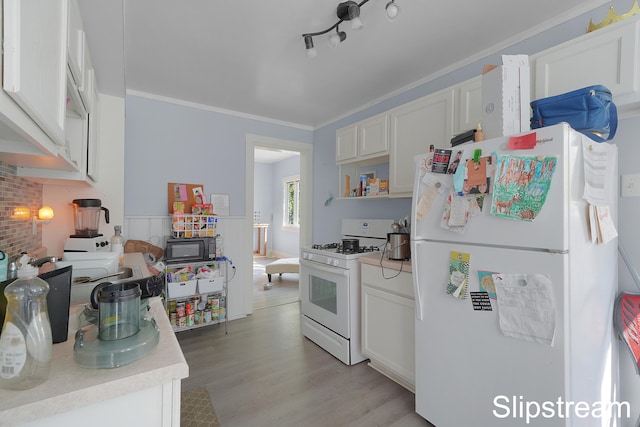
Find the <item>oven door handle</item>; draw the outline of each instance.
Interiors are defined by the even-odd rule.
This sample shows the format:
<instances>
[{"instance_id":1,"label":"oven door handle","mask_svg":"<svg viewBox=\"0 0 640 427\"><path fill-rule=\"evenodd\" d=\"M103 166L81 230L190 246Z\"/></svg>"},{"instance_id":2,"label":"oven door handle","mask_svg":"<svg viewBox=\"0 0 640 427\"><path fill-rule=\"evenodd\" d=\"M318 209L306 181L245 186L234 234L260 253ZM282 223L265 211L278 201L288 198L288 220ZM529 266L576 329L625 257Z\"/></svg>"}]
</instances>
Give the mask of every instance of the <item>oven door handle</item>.
<instances>
[{"instance_id":1,"label":"oven door handle","mask_svg":"<svg viewBox=\"0 0 640 427\"><path fill-rule=\"evenodd\" d=\"M341 268L333 268L317 263L312 263L302 259L300 261L301 265L305 265L309 268L320 270L327 273L334 274L338 274L347 277L349 276L349 270L345 270Z\"/></svg>"}]
</instances>

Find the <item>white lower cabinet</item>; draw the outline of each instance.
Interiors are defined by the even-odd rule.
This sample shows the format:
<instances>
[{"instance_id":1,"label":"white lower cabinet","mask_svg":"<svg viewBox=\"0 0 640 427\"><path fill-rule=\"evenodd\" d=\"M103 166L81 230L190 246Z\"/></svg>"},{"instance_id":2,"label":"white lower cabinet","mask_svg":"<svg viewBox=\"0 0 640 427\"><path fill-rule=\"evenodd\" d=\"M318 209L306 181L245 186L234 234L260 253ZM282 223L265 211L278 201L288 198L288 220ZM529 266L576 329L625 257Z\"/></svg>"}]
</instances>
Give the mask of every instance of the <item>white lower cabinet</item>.
<instances>
[{"instance_id":1,"label":"white lower cabinet","mask_svg":"<svg viewBox=\"0 0 640 427\"><path fill-rule=\"evenodd\" d=\"M362 353L370 359L370 366L409 390L415 392L415 339L414 335L415 309L412 281L412 274L378 266L361 263L362 337Z\"/></svg>"}]
</instances>

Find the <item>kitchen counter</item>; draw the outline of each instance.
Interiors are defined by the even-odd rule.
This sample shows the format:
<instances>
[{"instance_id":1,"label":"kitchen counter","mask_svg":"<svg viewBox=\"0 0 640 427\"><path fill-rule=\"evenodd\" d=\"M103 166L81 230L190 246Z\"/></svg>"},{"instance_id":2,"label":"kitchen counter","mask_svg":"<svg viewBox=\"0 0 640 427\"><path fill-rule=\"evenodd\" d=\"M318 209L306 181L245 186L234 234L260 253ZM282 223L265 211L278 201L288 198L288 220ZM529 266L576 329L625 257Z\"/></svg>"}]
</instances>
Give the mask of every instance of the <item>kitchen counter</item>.
<instances>
[{"instance_id":1,"label":"kitchen counter","mask_svg":"<svg viewBox=\"0 0 640 427\"><path fill-rule=\"evenodd\" d=\"M160 338L157 347L146 356L124 366L111 369L91 369L80 366L74 360L73 346L75 342L73 326L78 324L77 317L85 306L76 304L71 308L69 340L53 345L53 356L50 375L47 381L40 385L24 391L0 390L0 426L14 426L26 424L47 426L77 425L81 422L94 426L121 425L179 425L180 381L188 376L188 366L164 310L163 303L159 297L150 298L150 315L155 319L160 331Z\"/></svg>"},{"instance_id":2,"label":"kitchen counter","mask_svg":"<svg viewBox=\"0 0 640 427\"><path fill-rule=\"evenodd\" d=\"M379 254L373 254L371 255L363 256L358 258L359 262L380 267L382 265L383 268L387 268L399 271L402 271L411 273L412 271L411 260L402 261L390 260L385 257L381 263L381 258Z\"/></svg>"}]
</instances>

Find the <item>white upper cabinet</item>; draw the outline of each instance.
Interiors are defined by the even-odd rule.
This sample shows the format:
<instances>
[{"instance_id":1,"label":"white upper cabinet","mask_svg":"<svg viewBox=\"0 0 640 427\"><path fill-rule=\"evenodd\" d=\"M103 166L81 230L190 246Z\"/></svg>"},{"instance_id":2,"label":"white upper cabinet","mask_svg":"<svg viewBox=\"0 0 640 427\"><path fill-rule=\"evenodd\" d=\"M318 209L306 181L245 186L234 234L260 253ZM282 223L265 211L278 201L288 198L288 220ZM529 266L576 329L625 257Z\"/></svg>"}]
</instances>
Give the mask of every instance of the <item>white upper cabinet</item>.
<instances>
[{"instance_id":1,"label":"white upper cabinet","mask_svg":"<svg viewBox=\"0 0 640 427\"><path fill-rule=\"evenodd\" d=\"M357 156L357 124L354 124L341 129L336 132L336 162L341 163L339 162L351 161L355 160Z\"/></svg>"},{"instance_id":2,"label":"white upper cabinet","mask_svg":"<svg viewBox=\"0 0 640 427\"><path fill-rule=\"evenodd\" d=\"M478 124L482 121L482 107L481 84L481 77L480 75L453 87L455 94L454 130L452 134L457 135L476 128Z\"/></svg>"},{"instance_id":3,"label":"white upper cabinet","mask_svg":"<svg viewBox=\"0 0 640 427\"><path fill-rule=\"evenodd\" d=\"M602 84L612 91L616 104L623 105L631 98L637 99L637 94L640 87L640 61L638 49L640 20L629 19L592 32L549 49L535 56L534 90L532 99L538 99L563 93L591 85Z\"/></svg>"},{"instance_id":4,"label":"white upper cabinet","mask_svg":"<svg viewBox=\"0 0 640 427\"><path fill-rule=\"evenodd\" d=\"M79 6L76 0L69 0L69 15L68 22L67 45L67 50L68 66L74 81L77 86L81 87L84 83L84 73L85 69L84 64L85 42L86 42Z\"/></svg>"},{"instance_id":5,"label":"white upper cabinet","mask_svg":"<svg viewBox=\"0 0 640 427\"><path fill-rule=\"evenodd\" d=\"M4 0L3 7L4 54L3 61L3 88L46 133L54 143L61 145L65 143L64 135L67 61L66 60L68 5L67 0Z\"/></svg>"},{"instance_id":6,"label":"white upper cabinet","mask_svg":"<svg viewBox=\"0 0 640 427\"><path fill-rule=\"evenodd\" d=\"M359 123L358 146L358 155L362 158L369 158L374 156L389 155L388 130L388 114L381 114L362 121Z\"/></svg>"},{"instance_id":7,"label":"white upper cabinet","mask_svg":"<svg viewBox=\"0 0 640 427\"><path fill-rule=\"evenodd\" d=\"M336 160L337 164L355 162L385 156L389 154L388 132L388 115L384 113L353 124L341 129L336 132Z\"/></svg>"},{"instance_id":8,"label":"white upper cabinet","mask_svg":"<svg viewBox=\"0 0 640 427\"><path fill-rule=\"evenodd\" d=\"M15 58L5 58L4 67L11 69L15 73L4 76L5 91L9 92L7 87L13 87L15 91L8 93L15 102L10 102L6 92L0 93L0 119L7 124L7 128L20 127L19 123L25 123L24 139L17 142L0 127L0 159L17 166L17 175L43 182L54 182L62 184L92 184L97 180L98 100L96 82L77 0L33 0L29 1L7 0L4 4L5 37L16 37ZM57 122L59 111L55 109L56 120L55 133L51 130L52 126L45 126L43 111L53 113L53 105L62 109L62 121L59 127ZM44 138L35 132L34 128L43 129L50 138ZM5 113L20 109L23 113L9 117ZM58 71L63 74L63 86L58 85ZM34 92L33 88L44 87L51 89ZM29 25L19 25L23 20ZM47 147L47 141L55 148ZM17 63L9 59L20 59ZM5 25L9 21L13 23L9 26Z\"/></svg>"},{"instance_id":9,"label":"white upper cabinet","mask_svg":"<svg viewBox=\"0 0 640 427\"><path fill-rule=\"evenodd\" d=\"M99 132L99 116L100 112L99 105L99 96L94 69L90 69L88 73L88 90L87 92L91 94L90 101L90 108L88 124L87 158L86 173L87 178L94 182L98 182L98 162Z\"/></svg>"},{"instance_id":10,"label":"white upper cabinet","mask_svg":"<svg viewBox=\"0 0 640 427\"><path fill-rule=\"evenodd\" d=\"M453 134L453 127L452 123L454 98L452 89L447 89L393 109L389 112L390 122L390 154L389 177L389 197L411 197L414 178L414 157L419 154L427 153L430 145L434 145L437 148L445 148L450 146L450 141Z\"/></svg>"}]
</instances>

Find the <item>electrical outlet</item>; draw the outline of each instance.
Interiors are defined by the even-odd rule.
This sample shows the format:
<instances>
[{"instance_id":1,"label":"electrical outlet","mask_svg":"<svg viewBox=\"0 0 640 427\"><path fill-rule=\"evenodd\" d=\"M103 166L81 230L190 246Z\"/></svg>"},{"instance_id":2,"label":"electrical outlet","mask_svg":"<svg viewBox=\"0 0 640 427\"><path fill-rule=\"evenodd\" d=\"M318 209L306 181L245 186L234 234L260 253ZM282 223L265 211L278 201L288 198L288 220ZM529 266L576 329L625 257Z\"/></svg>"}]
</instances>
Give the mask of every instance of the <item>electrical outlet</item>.
<instances>
[{"instance_id":1,"label":"electrical outlet","mask_svg":"<svg viewBox=\"0 0 640 427\"><path fill-rule=\"evenodd\" d=\"M640 197L640 174L627 174L621 176L621 197Z\"/></svg>"}]
</instances>

